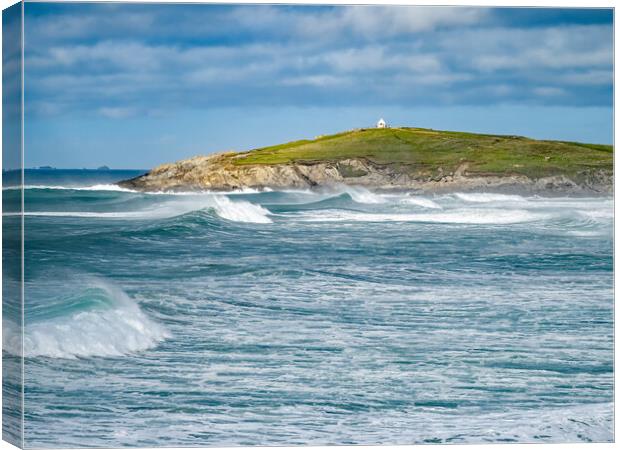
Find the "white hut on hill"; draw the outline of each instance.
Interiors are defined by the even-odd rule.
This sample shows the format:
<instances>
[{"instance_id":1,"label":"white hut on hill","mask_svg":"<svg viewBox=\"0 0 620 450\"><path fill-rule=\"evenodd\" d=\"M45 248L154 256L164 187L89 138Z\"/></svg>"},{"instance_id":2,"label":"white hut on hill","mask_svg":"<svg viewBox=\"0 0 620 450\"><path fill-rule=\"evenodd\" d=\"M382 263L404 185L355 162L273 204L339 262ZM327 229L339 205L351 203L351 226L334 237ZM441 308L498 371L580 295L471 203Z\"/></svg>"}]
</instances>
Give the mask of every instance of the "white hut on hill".
<instances>
[{"instance_id":1,"label":"white hut on hill","mask_svg":"<svg viewBox=\"0 0 620 450\"><path fill-rule=\"evenodd\" d=\"M379 128L386 128L387 126L387 125L384 119L382 118L377 122L376 127Z\"/></svg>"}]
</instances>

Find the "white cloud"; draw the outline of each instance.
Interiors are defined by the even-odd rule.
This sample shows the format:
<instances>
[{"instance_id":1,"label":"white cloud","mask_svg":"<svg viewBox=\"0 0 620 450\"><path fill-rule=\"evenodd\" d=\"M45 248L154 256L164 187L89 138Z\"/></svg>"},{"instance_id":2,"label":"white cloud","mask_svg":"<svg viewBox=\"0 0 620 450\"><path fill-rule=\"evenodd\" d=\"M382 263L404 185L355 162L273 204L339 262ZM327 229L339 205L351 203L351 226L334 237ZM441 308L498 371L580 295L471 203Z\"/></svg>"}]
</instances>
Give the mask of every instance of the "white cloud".
<instances>
[{"instance_id":1,"label":"white cloud","mask_svg":"<svg viewBox=\"0 0 620 450\"><path fill-rule=\"evenodd\" d=\"M338 37L359 37L370 40L377 40L389 36L432 31L440 28L479 24L487 20L490 15L490 10L482 8L451 7L372 6L352 6L331 8L327 10L319 10L309 7L285 8L273 6L263 6L259 8L247 6L233 9L228 17L230 21L250 30L272 34L282 32L290 36L312 38L319 41L332 40Z\"/></svg>"},{"instance_id":2,"label":"white cloud","mask_svg":"<svg viewBox=\"0 0 620 450\"><path fill-rule=\"evenodd\" d=\"M450 7L417 7L397 6L387 7L357 6L343 9L342 20L347 27L368 37L378 38L387 35L433 31L439 28L444 27L479 24L487 18L490 10L482 8Z\"/></svg>"},{"instance_id":3,"label":"white cloud","mask_svg":"<svg viewBox=\"0 0 620 450\"><path fill-rule=\"evenodd\" d=\"M441 63L437 56L432 54L421 54L414 51L395 51L384 46L370 45L366 47L344 49L327 53L320 56L321 59L335 70L341 72L364 72L390 70L402 70L416 72L438 72L441 68Z\"/></svg>"},{"instance_id":4,"label":"white cloud","mask_svg":"<svg viewBox=\"0 0 620 450\"><path fill-rule=\"evenodd\" d=\"M550 101L600 101L604 88L612 83L612 28L608 25L576 25L522 28L491 26L490 10L481 8L375 7L308 8L271 6L199 9L200 14L184 13L172 20L164 14L146 13L147 6L128 15L121 7L98 23L95 14L60 15L28 22L43 26L32 34L26 49L27 78L34 105L55 105L55 110L85 109L111 118L188 105L204 107L220 104L289 102L298 105L312 105L314 101L348 104L364 101L396 103L419 102L452 102L539 101L543 96ZM50 111L54 109L39 107L30 110Z\"/></svg>"},{"instance_id":5,"label":"white cloud","mask_svg":"<svg viewBox=\"0 0 620 450\"><path fill-rule=\"evenodd\" d=\"M613 70L587 70L582 72L565 72L558 76L557 80L563 83L588 86L601 85L612 85L613 81Z\"/></svg>"},{"instance_id":6,"label":"white cloud","mask_svg":"<svg viewBox=\"0 0 620 450\"><path fill-rule=\"evenodd\" d=\"M353 82L352 78L336 76L325 74L316 74L318 75L300 76L282 79L282 84L288 86L300 86L307 85L305 86L328 87L349 85Z\"/></svg>"},{"instance_id":7,"label":"white cloud","mask_svg":"<svg viewBox=\"0 0 620 450\"><path fill-rule=\"evenodd\" d=\"M549 97L561 96L566 94L565 90L561 88L549 86L544 86L542 87L537 87L533 89L534 94L538 96Z\"/></svg>"},{"instance_id":8,"label":"white cloud","mask_svg":"<svg viewBox=\"0 0 620 450\"><path fill-rule=\"evenodd\" d=\"M435 85L441 85L445 86L460 82L472 80L474 78L472 75L463 73L428 73L426 74L420 74L406 75L398 74L390 78L391 81L398 84L402 84L412 86L423 86L423 87Z\"/></svg>"},{"instance_id":9,"label":"white cloud","mask_svg":"<svg viewBox=\"0 0 620 450\"><path fill-rule=\"evenodd\" d=\"M592 25L588 26L572 25L573 26L521 29L491 28L476 30L468 30L443 36L439 43L441 50L455 54L462 53L462 62L468 62L473 68L486 72L514 69L561 69L583 67L612 67L612 30L611 26Z\"/></svg>"},{"instance_id":10,"label":"white cloud","mask_svg":"<svg viewBox=\"0 0 620 450\"><path fill-rule=\"evenodd\" d=\"M130 117L136 115L136 110L132 108L126 107L103 107L98 109L99 114L105 117L115 119L120 119Z\"/></svg>"}]
</instances>

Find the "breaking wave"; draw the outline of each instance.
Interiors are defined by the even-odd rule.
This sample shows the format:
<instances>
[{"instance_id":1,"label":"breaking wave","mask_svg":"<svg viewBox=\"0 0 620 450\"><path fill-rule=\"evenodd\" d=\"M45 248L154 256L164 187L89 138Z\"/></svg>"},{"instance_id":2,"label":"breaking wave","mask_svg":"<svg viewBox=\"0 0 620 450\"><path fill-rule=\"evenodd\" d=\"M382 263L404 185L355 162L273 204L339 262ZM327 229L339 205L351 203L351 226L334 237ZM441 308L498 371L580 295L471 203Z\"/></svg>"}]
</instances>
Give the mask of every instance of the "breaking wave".
<instances>
[{"instance_id":1,"label":"breaking wave","mask_svg":"<svg viewBox=\"0 0 620 450\"><path fill-rule=\"evenodd\" d=\"M424 208L433 209L442 209L442 206L432 200L426 198L420 197L407 196L398 200L402 204L419 206Z\"/></svg>"},{"instance_id":2,"label":"breaking wave","mask_svg":"<svg viewBox=\"0 0 620 450\"><path fill-rule=\"evenodd\" d=\"M214 203L213 207L217 215L224 219L238 222L261 223L270 223L273 221L267 216L271 213L265 208L246 201L239 201L233 202L225 196L214 196L213 199Z\"/></svg>"},{"instance_id":3,"label":"breaking wave","mask_svg":"<svg viewBox=\"0 0 620 450\"><path fill-rule=\"evenodd\" d=\"M58 298L50 299L49 304L30 313L32 320L26 323L23 342L23 356L28 357L72 358L97 356L104 357L120 356L149 349L171 336L165 327L150 319L140 308L123 290L100 279L87 278L88 287L75 293ZM21 341L17 326L14 322L4 321L3 332L4 350L15 355L20 355Z\"/></svg>"},{"instance_id":4,"label":"breaking wave","mask_svg":"<svg viewBox=\"0 0 620 450\"><path fill-rule=\"evenodd\" d=\"M450 212L429 214L417 213L408 214L404 213L393 214L383 213L370 213L349 211L331 210L319 211L300 215L301 221L314 222L331 222L350 221L373 222L418 222L464 224L511 224L545 219L545 215L522 210L476 209L469 210L459 210Z\"/></svg>"},{"instance_id":5,"label":"breaking wave","mask_svg":"<svg viewBox=\"0 0 620 450\"><path fill-rule=\"evenodd\" d=\"M217 194L217 191L202 190L174 191L170 190L152 191L145 192L122 187L116 184L93 184L95 185L81 186L45 185L24 185L23 190L47 190L92 191L99 191L104 192L106 191L131 193L145 195L187 196L192 196L208 194ZM273 192L268 187L261 190L250 188L242 188L237 190L227 191L225 195L256 194L263 192ZM2 191L20 190L22 186L5 186Z\"/></svg>"},{"instance_id":6,"label":"breaking wave","mask_svg":"<svg viewBox=\"0 0 620 450\"><path fill-rule=\"evenodd\" d=\"M244 200L231 201L226 195L201 195L179 199L175 199L147 205L137 210L131 211L29 211L24 214L28 216L67 217L113 219L165 219L180 216L191 212L203 210L210 210L223 219L236 222L263 223L272 223L268 216L271 212L263 207Z\"/></svg>"},{"instance_id":7,"label":"breaking wave","mask_svg":"<svg viewBox=\"0 0 620 450\"><path fill-rule=\"evenodd\" d=\"M504 202L509 201L513 202L517 201L518 202L525 201L525 198L517 195L512 195L489 193L455 193L454 196L458 198L467 202L481 203L500 202Z\"/></svg>"},{"instance_id":8,"label":"breaking wave","mask_svg":"<svg viewBox=\"0 0 620 450\"><path fill-rule=\"evenodd\" d=\"M343 192L347 194L351 197L354 202L365 204L381 204L387 202L386 198L378 194L373 193L367 189L360 187L347 186L343 188Z\"/></svg>"},{"instance_id":9,"label":"breaking wave","mask_svg":"<svg viewBox=\"0 0 620 450\"><path fill-rule=\"evenodd\" d=\"M88 191L103 191L126 192L137 192L114 184L95 184L97 185L85 186L72 186L50 185L23 185L24 190L65 190ZM3 190L20 189L19 185L18 186L10 187L3 188Z\"/></svg>"},{"instance_id":10,"label":"breaking wave","mask_svg":"<svg viewBox=\"0 0 620 450\"><path fill-rule=\"evenodd\" d=\"M480 225L496 224L500 225L542 221L546 224L538 229L557 229L563 232L597 231L583 228L606 226L614 219L610 198L550 198L488 193L461 193L426 195L409 192L393 193L376 193L362 187L338 186L330 189L316 190L259 191L250 189L228 193L158 193L157 195L124 191L117 185L91 185L77 190L92 192L71 194L69 190L74 188L57 187L67 191L60 195L52 195L48 192L35 190L26 193L26 216L65 217L116 220L154 220L174 218L197 212L204 212L224 221L260 224L269 224L293 219L308 222L340 222L344 221L371 222L417 222ZM104 188L115 192L95 192Z\"/></svg>"}]
</instances>

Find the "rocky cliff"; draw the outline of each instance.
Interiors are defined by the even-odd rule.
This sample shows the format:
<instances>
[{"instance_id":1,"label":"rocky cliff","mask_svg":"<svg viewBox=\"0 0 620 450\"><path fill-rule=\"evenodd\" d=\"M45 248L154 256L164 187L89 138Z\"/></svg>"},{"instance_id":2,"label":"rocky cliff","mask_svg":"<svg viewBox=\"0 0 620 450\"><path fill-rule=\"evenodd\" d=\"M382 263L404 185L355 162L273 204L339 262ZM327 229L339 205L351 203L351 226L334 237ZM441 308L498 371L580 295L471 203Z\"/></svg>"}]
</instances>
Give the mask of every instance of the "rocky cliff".
<instances>
[{"instance_id":1,"label":"rocky cliff","mask_svg":"<svg viewBox=\"0 0 620 450\"><path fill-rule=\"evenodd\" d=\"M145 175L118 183L123 187L141 191L216 190L232 190L246 188L309 188L338 184L357 185L377 189L409 189L429 191L463 191L480 190L538 192L595 193L608 194L612 192L613 172L605 157L611 161L611 154L597 148L587 148L587 157L596 161L577 162L569 165L562 159L553 167L548 163L559 156L542 147L540 158L536 159L528 149L527 157L522 157L522 163L514 163L495 171L483 170L480 160L458 151L458 141L452 143L457 158L447 158L445 149L438 149L433 162L416 157L424 151L412 147L410 155L399 148L392 154L377 150L373 153L366 150L343 152L342 138L335 142L328 142L335 149L330 154L325 147L312 148L316 141L307 141L242 153L222 153L206 156L199 156L157 167ZM571 146L566 144L560 150L571 152ZM539 160L540 168L535 164ZM583 153L583 146L578 149Z\"/></svg>"}]
</instances>

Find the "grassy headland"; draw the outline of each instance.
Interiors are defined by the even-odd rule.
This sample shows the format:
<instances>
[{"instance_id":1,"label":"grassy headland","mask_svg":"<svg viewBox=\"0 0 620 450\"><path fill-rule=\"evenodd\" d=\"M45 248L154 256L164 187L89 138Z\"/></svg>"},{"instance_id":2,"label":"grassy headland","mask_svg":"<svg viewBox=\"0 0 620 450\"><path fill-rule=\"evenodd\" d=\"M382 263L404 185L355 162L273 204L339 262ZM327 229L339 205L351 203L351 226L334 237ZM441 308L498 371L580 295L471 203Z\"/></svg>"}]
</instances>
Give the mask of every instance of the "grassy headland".
<instances>
[{"instance_id":1,"label":"grassy headland","mask_svg":"<svg viewBox=\"0 0 620 450\"><path fill-rule=\"evenodd\" d=\"M435 130L431 129L402 127L381 129L361 129L321 137L311 140L303 140L252 150L238 155L232 162L236 165L268 165L325 161L336 161L352 158L364 158L377 164L390 166L403 172L433 176L440 168L443 173L453 172L462 163L468 163L468 172L473 175L508 175L519 174L534 178L555 175L564 175L577 180L583 174L598 170L611 171L613 167L613 147L609 145L531 139L524 137Z\"/></svg>"},{"instance_id":2,"label":"grassy headland","mask_svg":"<svg viewBox=\"0 0 620 450\"><path fill-rule=\"evenodd\" d=\"M159 166L142 176L120 182L123 187L146 191L185 190L229 190L247 188L309 188L339 184L356 185L379 189L410 189L428 191L496 190L550 193L609 194L613 188L613 146L571 142L536 140L518 136L506 136L403 127L384 129L361 129L242 152L228 152L195 157Z\"/></svg>"}]
</instances>

